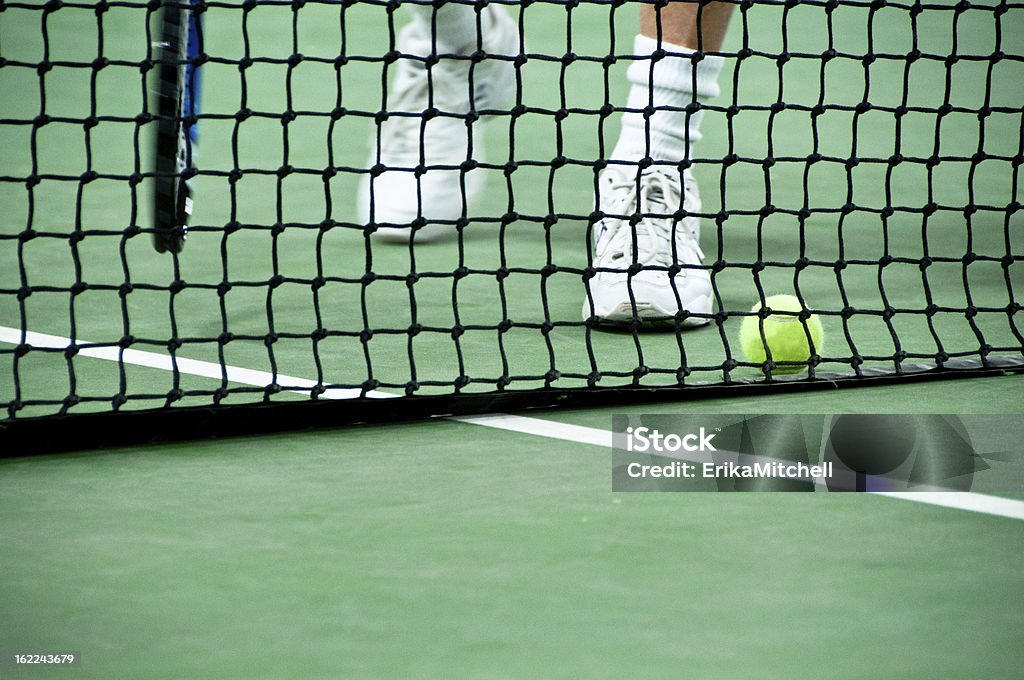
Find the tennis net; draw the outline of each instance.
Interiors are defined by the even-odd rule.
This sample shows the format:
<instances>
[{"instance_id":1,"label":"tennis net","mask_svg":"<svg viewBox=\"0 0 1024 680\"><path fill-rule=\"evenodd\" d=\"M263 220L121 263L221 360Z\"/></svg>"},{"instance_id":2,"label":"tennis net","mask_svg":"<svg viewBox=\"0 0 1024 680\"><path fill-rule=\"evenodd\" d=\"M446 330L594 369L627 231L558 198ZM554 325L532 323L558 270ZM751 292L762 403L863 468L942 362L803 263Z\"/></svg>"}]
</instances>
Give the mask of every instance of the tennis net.
<instances>
[{"instance_id":1,"label":"tennis net","mask_svg":"<svg viewBox=\"0 0 1024 680\"><path fill-rule=\"evenodd\" d=\"M4 430L22 442L49 437L53 448L126 437L169 436L303 424L630 399L635 400L1015 371L1024 367L1021 165L1024 152L1024 2L739 1L722 49L638 54L633 43L641 8L654 8L660 36L673 3L582 0L465 1L329 0L0 2L0 394ZM613 155L622 115L640 116L648 152L657 115L702 119L701 140L674 157L641 159L634 171L659 170L679 185L692 173L704 200L658 210L638 198L620 214L627 253L640 250L645 218L668 220L673 235L699 216L703 260L624 264L630 282L643 271L708 279L709 308L687 306L645 317L632 282L626 286L631 306L610 325L596 306L595 289L606 270L595 243L613 211L599 201L602 173L629 165ZM778 293L797 297L799 308L770 315L802 324L819 318L826 336L798 360L747 357L739 346L739 329L754 305ZM720 95L672 106L634 105L626 71L668 59L721 63ZM502 86L506 103L451 110L437 103L446 69L465 73L473 98ZM452 5L471 11L473 45L457 54L438 46L437 18ZM439 120L458 127L458 163L431 161L425 131ZM403 119L412 131L412 165L397 167L381 156L382 136ZM427 106L389 109L404 72L422 73ZM413 190L409 218L380 217L392 198L381 178L400 176ZM457 197L439 216L426 215L431 172ZM402 34L414 10L427 18L424 49L408 53ZM494 11L507 17L515 39L488 53ZM183 32L172 48L163 22L172 13ZM170 122L177 135L159 140L157 128ZM437 225L448 238L424 238Z\"/></svg>"}]
</instances>

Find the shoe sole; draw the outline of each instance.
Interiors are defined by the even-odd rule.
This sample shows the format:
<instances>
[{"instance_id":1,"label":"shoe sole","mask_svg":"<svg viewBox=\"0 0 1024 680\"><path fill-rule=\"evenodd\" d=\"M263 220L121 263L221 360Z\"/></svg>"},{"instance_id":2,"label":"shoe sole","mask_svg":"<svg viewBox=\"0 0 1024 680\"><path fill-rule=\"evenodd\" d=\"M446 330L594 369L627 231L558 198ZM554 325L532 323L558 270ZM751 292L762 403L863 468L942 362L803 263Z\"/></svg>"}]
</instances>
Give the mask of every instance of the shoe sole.
<instances>
[{"instance_id":1,"label":"shoe sole","mask_svg":"<svg viewBox=\"0 0 1024 680\"><path fill-rule=\"evenodd\" d=\"M672 328L676 327L675 311L670 312L651 304L639 302L634 307L628 300L620 303L607 312L593 314L597 319L598 324L616 327L632 326L636 320L642 327L653 328ZM678 323L681 328L697 328L708 324L711 319L703 317L690 317ZM585 321L591 318L591 305L589 300L583 300L582 315ZM704 298L707 300L706 309L695 313L710 314L710 298ZM694 308L701 305L689 305Z\"/></svg>"}]
</instances>

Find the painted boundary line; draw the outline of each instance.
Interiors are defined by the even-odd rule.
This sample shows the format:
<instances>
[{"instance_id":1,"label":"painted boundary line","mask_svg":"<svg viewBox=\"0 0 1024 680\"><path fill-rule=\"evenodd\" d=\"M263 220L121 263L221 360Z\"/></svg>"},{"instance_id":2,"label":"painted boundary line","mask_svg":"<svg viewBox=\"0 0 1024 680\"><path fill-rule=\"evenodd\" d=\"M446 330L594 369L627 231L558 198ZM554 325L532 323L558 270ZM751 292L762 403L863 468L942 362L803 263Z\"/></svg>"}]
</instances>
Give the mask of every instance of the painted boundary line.
<instances>
[{"instance_id":1,"label":"painted boundary line","mask_svg":"<svg viewBox=\"0 0 1024 680\"><path fill-rule=\"evenodd\" d=\"M179 357L172 358L168 355L140 350L124 349L114 346L89 346L99 344L79 339L75 343L78 347L77 355L172 372L176 364L178 373L221 380L225 377L230 382L262 387L274 382L274 373ZM52 349L64 349L73 344L70 338L27 331L24 335L24 342L34 347ZM277 374L277 383L294 389L289 391L308 395L308 391L317 385L317 381ZM0 343L21 344L23 335L21 330L0 325ZM328 399L343 399L356 398L361 395L361 390L329 389L319 396ZM377 398L387 398L398 396L377 391L370 391L367 396Z\"/></svg>"},{"instance_id":2,"label":"painted boundary line","mask_svg":"<svg viewBox=\"0 0 1024 680\"><path fill-rule=\"evenodd\" d=\"M458 417L451 420L516 432L598 446L611 449L613 440L613 432L509 414ZM932 505L1016 519L1024 521L1024 501L970 492L869 492L871 494ZM704 462L703 458L696 455L674 454L670 456L693 462Z\"/></svg>"},{"instance_id":3,"label":"painted boundary line","mask_svg":"<svg viewBox=\"0 0 1024 680\"><path fill-rule=\"evenodd\" d=\"M77 355L173 372L175 364L179 373L220 380L226 376L229 381L254 386L264 386L274 381L273 373L178 357L172 363L171 356L146 351L106 346L89 347L94 344L83 340L75 342L68 338L0 326L0 342L52 349L64 349L75 343L79 348ZM613 442L613 433L609 431L510 414L494 414L452 417L448 420L484 427L590 445L611 449ZM869 492L875 495L1024 521L1024 501L968 492ZM287 385L300 394L316 385L313 380L277 374L277 383ZM346 399L360 396L358 390L329 389L320 396L327 399ZM376 398L390 398L398 395L375 391L367 394Z\"/></svg>"}]
</instances>

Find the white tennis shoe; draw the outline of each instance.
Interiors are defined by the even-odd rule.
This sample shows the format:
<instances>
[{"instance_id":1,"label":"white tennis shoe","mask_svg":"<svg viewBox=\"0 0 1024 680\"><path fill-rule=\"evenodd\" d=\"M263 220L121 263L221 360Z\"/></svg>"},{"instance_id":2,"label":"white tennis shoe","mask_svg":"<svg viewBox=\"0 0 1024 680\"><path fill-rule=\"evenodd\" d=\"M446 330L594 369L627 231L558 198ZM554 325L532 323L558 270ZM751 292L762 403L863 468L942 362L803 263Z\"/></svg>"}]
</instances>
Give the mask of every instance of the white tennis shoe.
<instances>
[{"instance_id":1,"label":"white tennis shoe","mask_svg":"<svg viewBox=\"0 0 1024 680\"><path fill-rule=\"evenodd\" d=\"M490 109L509 109L516 99L516 70L511 60L486 58L474 65L470 59L441 58L429 70L421 60L404 58L397 60L397 74L388 89L386 109L390 117L380 125L379 138L373 139L368 168L380 164L386 169L377 176L363 175L357 196L360 221L377 225L375 238L406 243L414 236L418 243L454 234L456 220L469 216L484 187L484 171L459 167L467 161L485 161L481 119L467 126L465 114ZM514 57L520 53L518 25L499 6L488 6L481 10L484 29L482 48L489 56ZM432 53L432 39L419 21L407 25L398 36L397 49L404 54L426 57ZM422 114L432 107L438 114L428 118ZM421 217L424 221L420 229L413 229L413 223Z\"/></svg>"},{"instance_id":2,"label":"white tennis shoe","mask_svg":"<svg viewBox=\"0 0 1024 680\"><path fill-rule=\"evenodd\" d=\"M636 318L645 324L673 325L679 313L710 315L712 306L712 288L708 271L700 268L704 257L699 245L699 223L700 199L696 183L688 169L684 172L682 186L676 173L654 168L643 170L637 181L637 172L612 166L602 171L599 183L599 206L605 217L595 225L595 255L592 265L598 272L589 282L589 295L583 305L583 320L595 317L600 323L629 324ZM709 323L709 317L685 316L680 319L680 326L693 327ZM677 215L681 208L686 216Z\"/></svg>"}]
</instances>

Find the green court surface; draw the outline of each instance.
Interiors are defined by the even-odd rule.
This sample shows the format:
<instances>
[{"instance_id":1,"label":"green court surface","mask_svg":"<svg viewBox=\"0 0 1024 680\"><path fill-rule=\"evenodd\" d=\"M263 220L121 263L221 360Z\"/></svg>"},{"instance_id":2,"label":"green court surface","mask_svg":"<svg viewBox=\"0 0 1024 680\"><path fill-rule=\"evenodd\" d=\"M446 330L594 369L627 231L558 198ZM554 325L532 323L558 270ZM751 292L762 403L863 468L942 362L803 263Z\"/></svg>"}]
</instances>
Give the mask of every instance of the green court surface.
<instances>
[{"instance_id":1,"label":"green court surface","mask_svg":"<svg viewBox=\"0 0 1024 680\"><path fill-rule=\"evenodd\" d=\"M1024 577L1021 570L1024 524L1018 520L861 494L611 494L609 449L438 420L14 460L0 464L0 572L0 643L6 649L72 650L82 655L78 669L0 671L0 677L301 678L374 677L530 678L537 677L867 678L1016 677L1024 659ZM660 405L655 411L843 412L896 408L933 413L937 404L957 402L964 412L1021 413L1019 376L753 400ZM545 419L607 429L613 410L536 413Z\"/></svg>"},{"instance_id":2,"label":"green court surface","mask_svg":"<svg viewBox=\"0 0 1024 680\"><path fill-rule=\"evenodd\" d=\"M80 667L0 669L4 678L928 678L1014 678L1024 666L1024 522L1014 517L866 494L612 494L610 451L571 434L608 431L614 413L1024 413L1023 375L597 409L527 412L533 421L577 428L558 438L444 419L0 460L0 651L76 651ZM389 49L386 8L357 2L344 13L322 4L258 5L243 25L241 3L208 6L197 210L185 252L177 259L154 253L146 233L126 238L125 228L149 225L149 181L132 190L127 177L147 170L151 125L134 122L148 96L136 63L147 57L146 11L113 3L102 16L104 68L97 71L97 15L72 3L46 15L50 68L41 79L43 13L12 5L0 9L0 340L0 407L20 401L17 418L53 413L73 394L72 413L109 409L115 395L127 396L123 409L160 407L180 387L179 405L206 404L222 385L229 405L263 399L263 386L39 349L14 359L12 329L110 345L130 334L134 348L166 357L169 339L182 340L176 356L274 373L284 389L289 377L356 389L372 378L387 392L429 394L491 390L505 377L513 388L580 387L597 371L602 385L675 383L683 365L690 381L719 381L737 352L739 316L682 335L596 332L580 323L595 161L614 140L618 115L601 122L606 73L601 63L530 58L523 75L524 116L495 116L488 129L491 162L519 164L511 174L488 168L488 196L459 241L408 247L370 243L355 220L354 192L375 123L369 115L323 116L335 106L374 113L382 98L380 57ZM913 29L905 9L838 6L831 17L839 55L880 54L872 63L841 56L822 66L828 27L822 8L755 5L731 27L726 51L749 45L755 55L723 73L721 96L706 115L697 169L704 197L703 246L709 261L726 263L714 278L722 312L745 312L764 293L800 293L824 320L823 371L847 370L854 355L888 368L897 361L1021 353L1021 313L1006 313L1024 288L1020 254L1024 212L1006 209L1020 194L1022 61L905 59L914 46L925 54L1024 54L1024 10L954 12L924 11ZM521 8L530 55L626 55L635 31L636 5L530 3ZM608 102L625 98L624 60L607 69ZM341 44L352 59L340 69L308 59L288 66L290 54L334 58ZM820 100L868 111L829 109L813 123L808 111ZM731 379L761 375L749 364L728 371ZM237 63L247 51L256 60L242 79ZM751 110L780 100L805 109ZM889 107L907 105L898 134ZM285 126L278 117L289 105L298 115ZM42 112L52 119L34 129L28 122ZM775 60L781 50L813 56Z\"/></svg>"}]
</instances>

